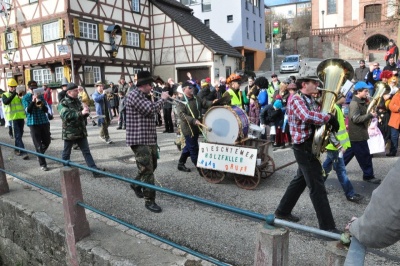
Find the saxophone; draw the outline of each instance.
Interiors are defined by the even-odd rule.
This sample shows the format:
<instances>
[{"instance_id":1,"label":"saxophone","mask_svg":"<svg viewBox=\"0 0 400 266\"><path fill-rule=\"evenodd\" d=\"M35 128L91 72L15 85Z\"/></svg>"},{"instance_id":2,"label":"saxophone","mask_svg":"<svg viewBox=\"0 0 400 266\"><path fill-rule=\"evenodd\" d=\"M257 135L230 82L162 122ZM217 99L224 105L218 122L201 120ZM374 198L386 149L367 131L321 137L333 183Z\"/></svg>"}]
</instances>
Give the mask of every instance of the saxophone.
<instances>
[{"instance_id":1,"label":"saxophone","mask_svg":"<svg viewBox=\"0 0 400 266\"><path fill-rule=\"evenodd\" d=\"M321 103L321 113L335 113L335 105L339 93L343 84L347 80L351 80L354 74L353 67L346 61L341 59L333 58L322 61L317 68L317 74L320 79L324 82L324 89L322 90ZM329 136L331 130L328 125L323 125L316 128L315 133L313 139L312 148L312 152L315 156L319 157L325 150L326 145L328 144Z\"/></svg>"}]
</instances>

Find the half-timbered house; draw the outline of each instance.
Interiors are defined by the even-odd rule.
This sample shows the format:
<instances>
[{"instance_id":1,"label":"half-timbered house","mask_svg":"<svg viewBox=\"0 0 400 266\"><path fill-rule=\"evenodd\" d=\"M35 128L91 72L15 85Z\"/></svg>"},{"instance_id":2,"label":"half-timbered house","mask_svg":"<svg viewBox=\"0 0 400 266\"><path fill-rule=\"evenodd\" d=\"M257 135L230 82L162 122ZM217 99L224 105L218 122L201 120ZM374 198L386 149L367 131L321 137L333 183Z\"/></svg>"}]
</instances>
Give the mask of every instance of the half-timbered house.
<instances>
[{"instance_id":1,"label":"half-timbered house","mask_svg":"<svg viewBox=\"0 0 400 266\"><path fill-rule=\"evenodd\" d=\"M191 9L173 0L4 0L0 3L4 9L0 18L1 57L0 64L1 77L0 88L6 89L6 78L14 77L22 86L32 78L40 84L47 83L53 88L59 88L63 77L87 87L90 91L96 81L111 82L115 83L122 77L130 81L138 70L149 70L165 79L172 77L181 82L186 78L181 74L191 70L193 76L197 78L225 76L238 68L242 56L220 37L213 32L191 14Z\"/></svg>"}]
</instances>

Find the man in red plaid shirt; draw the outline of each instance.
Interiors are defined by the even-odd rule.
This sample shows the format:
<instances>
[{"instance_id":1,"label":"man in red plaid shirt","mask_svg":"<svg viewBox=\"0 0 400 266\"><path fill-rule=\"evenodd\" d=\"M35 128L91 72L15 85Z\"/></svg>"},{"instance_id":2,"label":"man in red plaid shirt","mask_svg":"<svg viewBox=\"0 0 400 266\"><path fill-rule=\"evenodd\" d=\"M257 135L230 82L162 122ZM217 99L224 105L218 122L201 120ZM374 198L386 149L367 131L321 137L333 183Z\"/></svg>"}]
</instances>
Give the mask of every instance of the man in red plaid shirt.
<instances>
[{"instance_id":1,"label":"man in red plaid shirt","mask_svg":"<svg viewBox=\"0 0 400 266\"><path fill-rule=\"evenodd\" d=\"M150 95L154 80L149 71L140 71L137 75L137 89L128 94L126 101L126 142L131 148L135 155L136 162L138 169L138 174L135 180L154 185L154 172L157 167L157 144L156 121L156 116L163 106L164 102L169 98L168 92L162 92L160 100L153 102ZM152 189L131 184L131 187L134 191L137 197L145 199L145 207L150 211L158 213L163 210L155 202L156 192Z\"/></svg>"},{"instance_id":2,"label":"man in red plaid shirt","mask_svg":"<svg viewBox=\"0 0 400 266\"><path fill-rule=\"evenodd\" d=\"M321 126L325 124L330 124L333 132L337 132L339 125L335 116L330 114L324 114L319 112L319 108L313 96L318 93L319 78L315 76L308 76L297 79L296 84L299 90L297 94L293 95L287 111L290 131L293 141L293 150L298 166L297 174L290 183L275 213L276 218L297 222L300 218L291 214L292 210L306 187L308 187L310 192L310 197L317 215L320 229L335 232L337 231L325 189L323 174L323 169L319 158L312 153L312 144L316 126Z\"/></svg>"}]
</instances>

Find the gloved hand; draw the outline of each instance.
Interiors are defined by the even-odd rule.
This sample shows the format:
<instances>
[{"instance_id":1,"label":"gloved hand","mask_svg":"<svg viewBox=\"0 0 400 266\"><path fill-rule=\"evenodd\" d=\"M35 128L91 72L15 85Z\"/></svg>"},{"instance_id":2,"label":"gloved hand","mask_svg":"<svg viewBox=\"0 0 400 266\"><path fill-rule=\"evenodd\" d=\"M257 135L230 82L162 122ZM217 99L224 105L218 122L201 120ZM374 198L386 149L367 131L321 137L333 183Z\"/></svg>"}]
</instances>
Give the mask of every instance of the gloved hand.
<instances>
[{"instance_id":1,"label":"gloved hand","mask_svg":"<svg viewBox=\"0 0 400 266\"><path fill-rule=\"evenodd\" d=\"M336 133L338 132L339 128L339 122L337 120L336 116L332 114L328 114L330 115L330 119L329 119L328 123L331 127L331 130Z\"/></svg>"}]
</instances>

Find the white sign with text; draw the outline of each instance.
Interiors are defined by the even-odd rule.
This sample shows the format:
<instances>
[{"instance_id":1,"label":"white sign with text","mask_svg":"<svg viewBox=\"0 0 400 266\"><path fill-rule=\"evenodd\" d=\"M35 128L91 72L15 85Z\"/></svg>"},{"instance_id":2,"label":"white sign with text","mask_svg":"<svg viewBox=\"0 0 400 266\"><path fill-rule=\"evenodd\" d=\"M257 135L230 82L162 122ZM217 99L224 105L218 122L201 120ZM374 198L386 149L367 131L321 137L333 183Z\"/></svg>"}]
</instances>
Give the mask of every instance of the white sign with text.
<instances>
[{"instance_id":1,"label":"white sign with text","mask_svg":"<svg viewBox=\"0 0 400 266\"><path fill-rule=\"evenodd\" d=\"M243 175L254 176L257 156L257 149L238 146L233 146L216 144L208 143L200 143L200 147L199 152L197 163L197 167L220 171L234 173Z\"/></svg>"}]
</instances>

